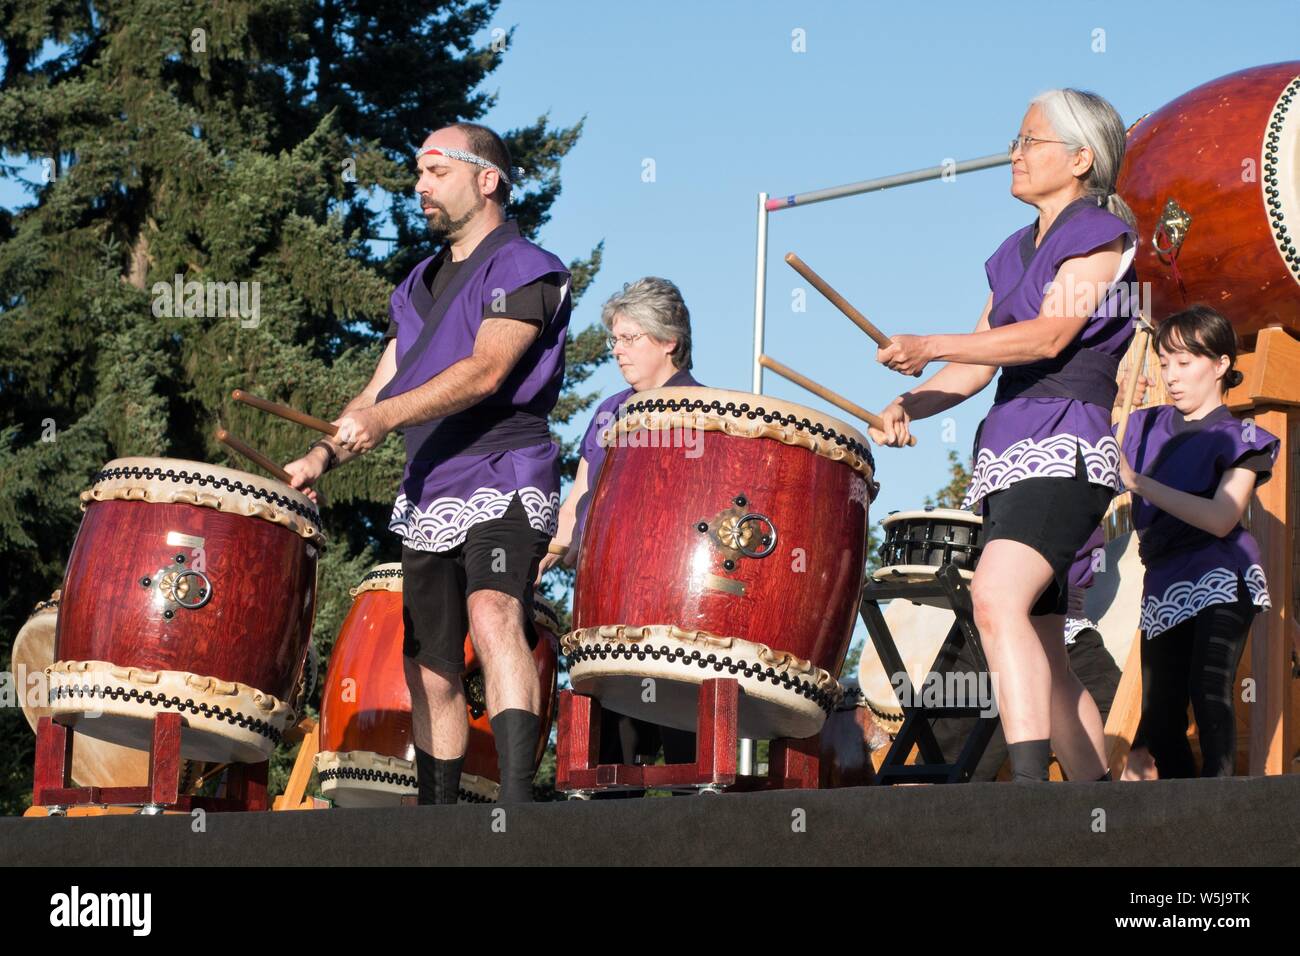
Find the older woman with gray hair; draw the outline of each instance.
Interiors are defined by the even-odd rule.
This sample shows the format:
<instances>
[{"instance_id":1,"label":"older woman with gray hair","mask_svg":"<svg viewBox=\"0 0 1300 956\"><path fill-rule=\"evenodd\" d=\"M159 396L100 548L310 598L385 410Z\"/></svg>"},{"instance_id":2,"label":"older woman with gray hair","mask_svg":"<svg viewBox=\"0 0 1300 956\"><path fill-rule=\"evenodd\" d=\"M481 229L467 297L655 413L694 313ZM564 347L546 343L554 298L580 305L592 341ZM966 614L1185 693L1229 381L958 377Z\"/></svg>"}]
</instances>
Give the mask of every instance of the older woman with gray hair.
<instances>
[{"instance_id":1,"label":"older woman with gray hair","mask_svg":"<svg viewBox=\"0 0 1300 956\"><path fill-rule=\"evenodd\" d=\"M897 337L877 354L878 361L907 375L918 375L932 360L948 363L929 379L897 398L881 412L884 428L870 430L878 443L904 445L911 421L940 414L983 389L1002 369L994 404L975 435L973 471L964 506L983 511L984 545L971 587L976 622L995 683L997 701L1016 781L1046 780L1052 750L1071 780L1108 779L1103 727L1096 704L1069 667L1063 636L1069 566L1102 518L1119 482L1119 450L1110 430L1119 361L1132 338L1137 309L1134 217L1114 188L1125 150L1125 126L1115 109L1099 95L1072 89L1055 89L1033 99L1010 146L1012 196L1036 209L1035 220L1006 239L985 265L991 290L974 333Z\"/></svg>"},{"instance_id":2,"label":"older woman with gray hair","mask_svg":"<svg viewBox=\"0 0 1300 956\"><path fill-rule=\"evenodd\" d=\"M599 404L581 442L581 457L572 488L561 506L551 552L541 562L538 579L562 558L567 566L575 566L590 498L606 454L598 439L600 432L612 422L619 406L634 393L662 387L700 385L689 372L692 362L690 314L676 285L664 278L646 277L629 283L603 303L601 319L609 332L608 343L628 386ZM604 711L601 730L601 762L633 763L637 755L653 758L662 742L668 763L690 762L695 759L695 734Z\"/></svg>"},{"instance_id":3,"label":"older woman with gray hair","mask_svg":"<svg viewBox=\"0 0 1300 956\"><path fill-rule=\"evenodd\" d=\"M663 387L700 385L691 375L691 333L689 312L676 285L664 278L648 277L626 284L622 291L611 296L602 307L602 322L610 332L607 341L623 375L629 386L600 403L582 439L580 460L572 488L560 508L558 527L550 553L540 566L542 574L558 563L560 547L565 547L564 563L575 566L589 499L605 457L605 450L598 442L599 433L613 421L618 407L636 392Z\"/></svg>"}]
</instances>

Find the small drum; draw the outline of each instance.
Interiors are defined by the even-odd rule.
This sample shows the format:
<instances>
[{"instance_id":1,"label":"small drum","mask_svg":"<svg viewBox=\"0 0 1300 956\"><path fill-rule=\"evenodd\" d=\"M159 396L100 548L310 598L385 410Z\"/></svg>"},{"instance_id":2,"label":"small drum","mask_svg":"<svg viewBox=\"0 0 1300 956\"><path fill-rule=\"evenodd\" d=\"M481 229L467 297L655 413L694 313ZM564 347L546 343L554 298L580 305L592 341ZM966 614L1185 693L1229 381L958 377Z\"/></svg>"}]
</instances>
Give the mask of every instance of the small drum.
<instances>
[{"instance_id":1,"label":"small drum","mask_svg":"<svg viewBox=\"0 0 1300 956\"><path fill-rule=\"evenodd\" d=\"M127 458L108 462L81 496L84 515L65 574L57 631L55 661L48 670L51 710L80 733L138 749L149 749L154 716L170 710L184 717L180 755L189 759L219 762L258 762L266 760L295 716L291 707L302 682L314 617L317 557L324 540L316 507L303 494L277 481L205 463L153 458Z\"/></svg>"},{"instance_id":2,"label":"small drum","mask_svg":"<svg viewBox=\"0 0 1300 956\"><path fill-rule=\"evenodd\" d=\"M594 486L578 564L573 631L563 641L575 690L594 696L609 710L684 730L696 729L699 683L711 677L735 677L742 688L738 718L740 736L759 739L806 738L817 733L842 696L836 677L851 639L863 579L868 507L878 490L867 440L852 427L819 412L770 396L697 387L674 387L633 394L600 440L610 449Z\"/></svg>"},{"instance_id":3,"label":"small drum","mask_svg":"<svg viewBox=\"0 0 1300 956\"><path fill-rule=\"evenodd\" d=\"M333 648L322 694L319 753L315 759L322 793L340 807L396 806L404 796L417 794L417 781L410 698L403 666L402 568L399 562L373 567L352 592L354 601ZM469 738L461 780L461 800L487 803L496 799L499 777L495 747L487 711L482 670L468 636L465 643L466 669L463 677L469 722ZM557 653L559 624L552 607L535 594L533 621L537 638L533 653L541 692L541 725L535 759L539 763L547 745L556 704Z\"/></svg>"},{"instance_id":4,"label":"small drum","mask_svg":"<svg viewBox=\"0 0 1300 956\"><path fill-rule=\"evenodd\" d=\"M922 510L893 512L882 521L886 539L880 550L881 567L873 573L873 580L884 583L933 580L937 569L950 562L957 567L962 577L968 581L972 578L982 549L982 517L968 511L942 508L927 508ZM943 604L943 598L918 598L918 603Z\"/></svg>"},{"instance_id":5,"label":"small drum","mask_svg":"<svg viewBox=\"0 0 1300 956\"><path fill-rule=\"evenodd\" d=\"M914 688L920 692L956 617L951 610L900 599L890 601L883 611L883 616ZM905 715L895 689L896 684L877 652L873 641L868 637L865 642L859 662L858 683L861 689L862 701L870 711L878 727L893 740L901 728Z\"/></svg>"},{"instance_id":6,"label":"small drum","mask_svg":"<svg viewBox=\"0 0 1300 956\"><path fill-rule=\"evenodd\" d=\"M892 738L874 718L855 679L847 678L840 681L844 691L842 702L828 719L820 734L823 775L822 786L829 788L864 786L872 784L876 779L872 753L889 747Z\"/></svg>"},{"instance_id":7,"label":"small drum","mask_svg":"<svg viewBox=\"0 0 1300 956\"><path fill-rule=\"evenodd\" d=\"M1128 131L1126 155L1117 182L1117 191L1134 211L1138 224L1137 273L1149 291L1155 321L1202 301L1225 313L1248 346L1259 330L1275 324L1300 333L1300 60L1246 69L1205 83L1137 121Z\"/></svg>"}]
</instances>

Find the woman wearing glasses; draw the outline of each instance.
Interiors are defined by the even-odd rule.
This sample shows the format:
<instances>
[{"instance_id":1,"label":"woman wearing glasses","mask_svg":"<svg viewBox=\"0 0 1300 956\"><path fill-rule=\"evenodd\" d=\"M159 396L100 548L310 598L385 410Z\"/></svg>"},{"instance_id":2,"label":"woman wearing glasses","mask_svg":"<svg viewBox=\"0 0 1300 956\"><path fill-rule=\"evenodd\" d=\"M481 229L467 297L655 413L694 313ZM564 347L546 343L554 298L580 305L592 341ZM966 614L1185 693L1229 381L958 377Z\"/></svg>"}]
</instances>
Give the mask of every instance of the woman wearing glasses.
<instances>
[{"instance_id":1,"label":"woman wearing glasses","mask_svg":"<svg viewBox=\"0 0 1300 956\"><path fill-rule=\"evenodd\" d=\"M1117 485L1119 455L1109 419L1117 390L1117 364L1131 340L1137 307L1134 216L1114 190L1125 148L1125 127L1113 107L1099 95L1063 88L1034 98L1010 147L1012 196L1038 210L1035 220L1006 239L985 265L991 292L973 334L895 337L877 360L905 374L918 374L933 360L948 364L883 410L884 430L871 433L880 444L904 445L911 421L940 414L981 390L1002 370L994 403L975 436L973 475L964 506L983 513L985 545L971 585L974 613L991 670L1016 781L1046 780L1053 750L1070 780L1108 779L1102 724L1096 704L1070 669L1062 640L1069 566L1103 516Z\"/></svg>"},{"instance_id":2,"label":"woman wearing glasses","mask_svg":"<svg viewBox=\"0 0 1300 956\"><path fill-rule=\"evenodd\" d=\"M629 387L600 403L581 442L581 457L572 487L560 508L557 531L548 554L541 562L538 578L562 559L567 566L575 566L590 497L606 453L598 440L600 432L613 421L618 407L636 392L663 387L700 385L688 372L692 364L690 314L676 285L663 278L647 277L628 284L603 304L601 318L610 333L607 342ZM695 758L695 734L604 711L601 732L601 762L633 763L637 755L653 758L662 742L667 763L692 762Z\"/></svg>"}]
</instances>

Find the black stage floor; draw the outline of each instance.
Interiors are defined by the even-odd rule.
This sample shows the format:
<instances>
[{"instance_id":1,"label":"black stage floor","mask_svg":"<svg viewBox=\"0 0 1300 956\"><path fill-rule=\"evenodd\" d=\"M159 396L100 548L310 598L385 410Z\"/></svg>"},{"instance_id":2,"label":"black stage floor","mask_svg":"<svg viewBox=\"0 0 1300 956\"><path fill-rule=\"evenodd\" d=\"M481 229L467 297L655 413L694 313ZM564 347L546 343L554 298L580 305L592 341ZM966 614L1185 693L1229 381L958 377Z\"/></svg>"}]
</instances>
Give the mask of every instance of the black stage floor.
<instances>
[{"instance_id":1,"label":"black stage floor","mask_svg":"<svg viewBox=\"0 0 1300 956\"><path fill-rule=\"evenodd\" d=\"M0 864L5 865L571 865L984 865L1295 865L1300 862L1300 776L1285 777L1163 781L1139 784L948 785L709 795L687 798L551 803L504 809L479 805L207 815L200 833L189 816L0 819Z\"/></svg>"}]
</instances>

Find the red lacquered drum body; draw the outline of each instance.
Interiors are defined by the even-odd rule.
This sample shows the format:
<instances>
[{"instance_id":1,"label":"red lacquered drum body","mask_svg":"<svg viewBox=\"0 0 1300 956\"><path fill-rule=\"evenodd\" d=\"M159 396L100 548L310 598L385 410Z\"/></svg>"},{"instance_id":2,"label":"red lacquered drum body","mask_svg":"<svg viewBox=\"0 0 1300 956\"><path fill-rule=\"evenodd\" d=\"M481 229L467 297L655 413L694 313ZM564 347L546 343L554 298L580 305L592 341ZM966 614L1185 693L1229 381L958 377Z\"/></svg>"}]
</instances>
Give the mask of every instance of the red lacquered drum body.
<instances>
[{"instance_id":1,"label":"red lacquered drum body","mask_svg":"<svg viewBox=\"0 0 1300 956\"><path fill-rule=\"evenodd\" d=\"M332 651L321 701L320 748L316 761L322 792L340 807L392 806L418 791L411 717L411 701L403 670L402 568L395 563L375 566L353 591L354 602ZM466 668L464 679L470 736L461 781L461 799L474 802L495 800L498 788L497 756L486 708L482 670L467 636L465 644ZM554 717L559 626L552 609L540 596L535 596L533 622L538 640L533 652L541 693L541 726L535 760L540 763Z\"/></svg>"},{"instance_id":2,"label":"red lacquered drum body","mask_svg":"<svg viewBox=\"0 0 1300 956\"><path fill-rule=\"evenodd\" d=\"M1300 60L1244 70L1206 83L1139 120L1128 132L1126 157L1116 187L1137 215L1140 244L1136 265L1140 281L1151 284L1151 308L1156 321L1199 301L1221 310L1247 342L1262 328L1278 323L1300 333L1300 135Z\"/></svg>"},{"instance_id":3,"label":"red lacquered drum body","mask_svg":"<svg viewBox=\"0 0 1300 956\"><path fill-rule=\"evenodd\" d=\"M695 729L698 683L709 677L737 677L743 690L739 718L740 735L751 738L806 737L816 733L841 696L837 676L850 640L863 583L868 507L876 492L871 455L860 432L824 414L772 397L706 388L666 388L634 394L601 439L610 448L593 491L578 564L573 631L563 641L575 690L595 696L609 709L680 729Z\"/></svg>"},{"instance_id":4,"label":"red lacquered drum body","mask_svg":"<svg viewBox=\"0 0 1300 956\"><path fill-rule=\"evenodd\" d=\"M266 759L295 715L292 708L308 651L314 615L317 555L324 542L316 508L304 495L274 480L203 463L168 459L130 458L108 462L81 497L85 514L67 567L57 625L56 660L49 670L51 709L82 734L147 750L154 716L169 710L184 717L181 754L195 760L253 762Z\"/></svg>"}]
</instances>

